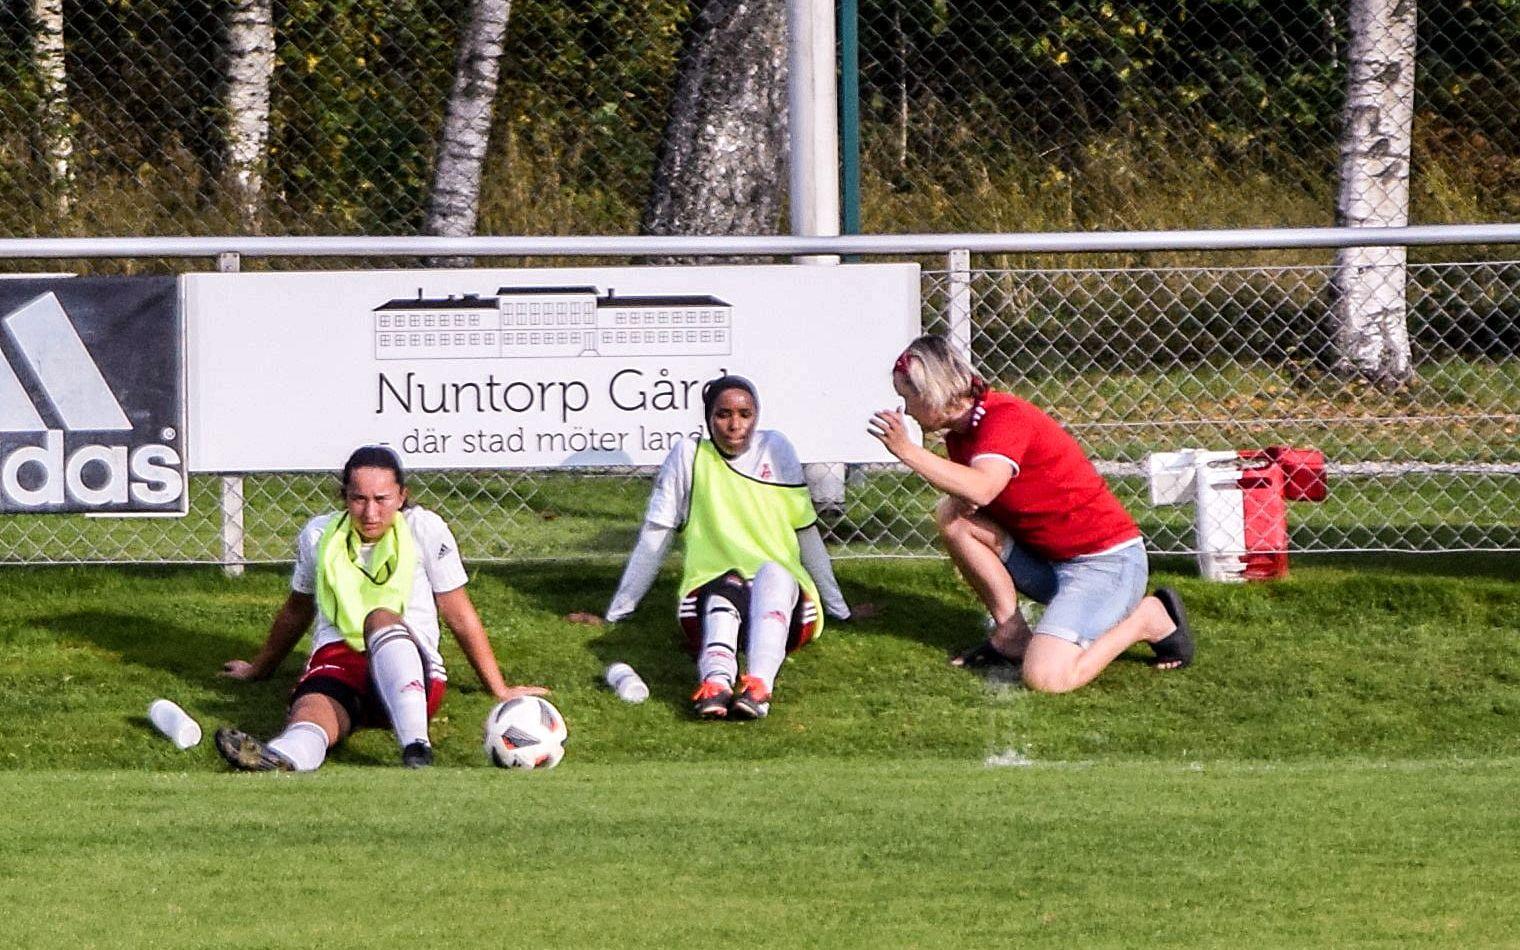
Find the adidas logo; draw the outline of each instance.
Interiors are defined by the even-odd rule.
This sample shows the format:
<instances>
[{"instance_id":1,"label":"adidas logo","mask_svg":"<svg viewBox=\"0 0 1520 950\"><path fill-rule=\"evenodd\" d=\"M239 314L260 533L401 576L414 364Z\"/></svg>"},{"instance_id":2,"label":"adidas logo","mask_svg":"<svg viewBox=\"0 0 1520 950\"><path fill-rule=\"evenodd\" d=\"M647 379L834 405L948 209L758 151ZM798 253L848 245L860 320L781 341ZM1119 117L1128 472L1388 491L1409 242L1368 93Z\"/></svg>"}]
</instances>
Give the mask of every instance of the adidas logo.
<instances>
[{"instance_id":1,"label":"adidas logo","mask_svg":"<svg viewBox=\"0 0 1520 950\"><path fill-rule=\"evenodd\" d=\"M0 353L0 510L81 510L105 507L166 507L182 499L185 483L180 455L172 446L156 443L131 445L134 426L84 344L58 297L50 291L34 298L0 318L5 340L11 344L17 357ZM23 380L23 375L34 383L35 402ZM174 429L164 429L161 437L173 440ZM75 437L75 433L90 433L96 441Z\"/></svg>"},{"instance_id":2,"label":"adidas logo","mask_svg":"<svg viewBox=\"0 0 1520 950\"><path fill-rule=\"evenodd\" d=\"M130 431L132 426L84 345L55 294L49 292L20 307L4 318L5 333L16 345L67 429L95 431ZM43 431L47 429L10 363L0 362L0 431L15 432Z\"/></svg>"}]
</instances>

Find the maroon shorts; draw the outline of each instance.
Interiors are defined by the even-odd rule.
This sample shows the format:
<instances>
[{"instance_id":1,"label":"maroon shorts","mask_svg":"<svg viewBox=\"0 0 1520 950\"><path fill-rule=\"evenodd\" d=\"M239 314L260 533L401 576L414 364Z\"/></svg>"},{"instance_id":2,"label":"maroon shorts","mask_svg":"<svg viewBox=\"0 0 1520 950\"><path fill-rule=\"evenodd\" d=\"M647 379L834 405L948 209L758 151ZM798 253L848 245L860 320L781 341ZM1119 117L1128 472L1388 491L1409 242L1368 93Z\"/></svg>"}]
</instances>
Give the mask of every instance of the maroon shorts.
<instances>
[{"instance_id":1,"label":"maroon shorts","mask_svg":"<svg viewBox=\"0 0 1520 950\"><path fill-rule=\"evenodd\" d=\"M678 603L678 619L686 651L694 657L700 652L703 639L701 618L705 615L708 599L716 594L730 601L739 612L741 618L740 649L746 651L749 625L749 599L751 583L736 572L730 572L689 591ZM818 629L818 608L805 589L800 589L797 603L791 615L786 649L789 654L812 640Z\"/></svg>"},{"instance_id":2,"label":"maroon shorts","mask_svg":"<svg viewBox=\"0 0 1520 950\"><path fill-rule=\"evenodd\" d=\"M291 693L290 704L305 694L316 693L328 696L345 708L354 727L389 727L390 722L383 702L374 690L368 654L354 649L344 640L323 645L312 654L302 675ZM427 680L427 714L431 720L441 705L446 687L445 680L428 677L427 663L424 657L424 673Z\"/></svg>"}]
</instances>

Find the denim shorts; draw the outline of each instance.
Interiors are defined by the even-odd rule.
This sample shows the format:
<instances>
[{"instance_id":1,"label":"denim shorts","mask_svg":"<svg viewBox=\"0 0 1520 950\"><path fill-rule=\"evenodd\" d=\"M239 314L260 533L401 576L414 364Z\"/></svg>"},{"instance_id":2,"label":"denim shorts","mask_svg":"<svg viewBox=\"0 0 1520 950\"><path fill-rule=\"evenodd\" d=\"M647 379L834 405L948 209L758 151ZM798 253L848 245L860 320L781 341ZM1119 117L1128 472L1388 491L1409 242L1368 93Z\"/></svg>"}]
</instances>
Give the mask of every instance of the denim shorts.
<instances>
[{"instance_id":1,"label":"denim shorts","mask_svg":"<svg viewBox=\"0 0 1520 950\"><path fill-rule=\"evenodd\" d=\"M1145 595L1148 578L1148 560L1145 546L1138 542L1118 549L1063 561L1048 561L1021 548L1011 539L1004 539L1002 560L1020 594L1046 606L1043 614L1034 626L1035 633L1053 636L1084 648L1133 612Z\"/></svg>"}]
</instances>

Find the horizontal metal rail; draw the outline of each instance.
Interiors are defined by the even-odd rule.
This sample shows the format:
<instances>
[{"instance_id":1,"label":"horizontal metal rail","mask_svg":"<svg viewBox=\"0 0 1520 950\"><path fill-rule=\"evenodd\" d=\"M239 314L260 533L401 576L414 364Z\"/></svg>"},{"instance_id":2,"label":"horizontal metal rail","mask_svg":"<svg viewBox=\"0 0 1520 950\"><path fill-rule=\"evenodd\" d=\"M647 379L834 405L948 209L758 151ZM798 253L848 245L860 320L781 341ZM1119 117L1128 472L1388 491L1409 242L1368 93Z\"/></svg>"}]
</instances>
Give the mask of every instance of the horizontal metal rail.
<instances>
[{"instance_id":1,"label":"horizontal metal rail","mask_svg":"<svg viewBox=\"0 0 1520 950\"><path fill-rule=\"evenodd\" d=\"M475 237L464 238L327 236L305 237L158 237L0 238L0 258L65 259L100 258L194 258L230 254L252 257L372 257L405 256L444 257L596 256L893 255L937 254L960 250L976 253L1071 253L1288 249L1390 246L1520 244L1520 224L1473 224L1377 228L1285 228L1107 232L1067 232L1000 234L965 233L810 237L774 236L710 237L695 236Z\"/></svg>"}]
</instances>

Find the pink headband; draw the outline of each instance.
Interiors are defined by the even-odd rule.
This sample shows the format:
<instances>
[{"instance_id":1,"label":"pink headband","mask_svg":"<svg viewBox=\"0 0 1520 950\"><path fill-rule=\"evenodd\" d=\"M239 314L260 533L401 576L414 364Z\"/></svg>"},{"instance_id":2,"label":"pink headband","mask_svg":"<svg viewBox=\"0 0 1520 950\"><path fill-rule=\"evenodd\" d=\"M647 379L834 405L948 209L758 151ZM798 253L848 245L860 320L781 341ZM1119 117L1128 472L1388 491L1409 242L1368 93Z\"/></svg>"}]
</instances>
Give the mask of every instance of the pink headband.
<instances>
[{"instance_id":1,"label":"pink headband","mask_svg":"<svg viewBox=\"0 0 1520 950\"><path fill-rule=\"evenodd\" d=\"M907 377L909 371L910 361L914 356L909 349L902 352L897 358L893 367L893 374L900 373ZM973 373L971 379L972 395L979 400L987 391L989 387L979 375Z\"/></svg>"}]
</instances>

